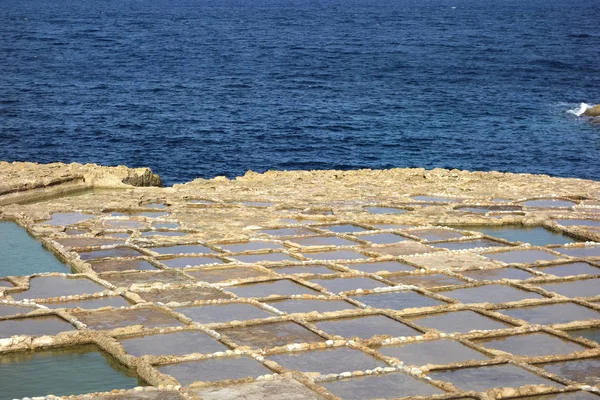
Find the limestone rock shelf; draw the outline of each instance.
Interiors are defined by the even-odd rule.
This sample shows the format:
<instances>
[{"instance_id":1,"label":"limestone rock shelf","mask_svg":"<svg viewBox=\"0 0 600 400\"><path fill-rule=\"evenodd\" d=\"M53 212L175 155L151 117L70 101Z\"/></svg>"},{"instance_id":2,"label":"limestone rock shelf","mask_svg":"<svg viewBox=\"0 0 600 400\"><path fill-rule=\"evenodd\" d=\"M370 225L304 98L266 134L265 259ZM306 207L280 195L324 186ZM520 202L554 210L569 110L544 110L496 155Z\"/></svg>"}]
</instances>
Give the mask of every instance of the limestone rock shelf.
<instances>
[{"instance_id":1,"label":"limestone rock shelf","mask_svg":"<svg viewBox=\"0 0 600 400\"><path fill-rule=\"evenodd\" d=\"M414 169L248 173L237 179L199 179L170 187L160 187L160 178L147 169L71 164L0 163L0 245L0 312L0 365L7 371L26 370L32 382L53 381L54 394L74 394L79 399L290 399L303 400L423 397L433 398L510 398L541 395L593 399L600 393L598 377L600 306L600 182L522 174ZM77 371L72 354L90 354L91 369L98 365L102 386L90 386L107 392L84 394L86 386L76 386L77 373L65 373L53 380L52 371ZM15 398L49 394L8 377L0 374L0 386ZM20 247L28 254L14 254Z\"/></svg>"}]
</instances>

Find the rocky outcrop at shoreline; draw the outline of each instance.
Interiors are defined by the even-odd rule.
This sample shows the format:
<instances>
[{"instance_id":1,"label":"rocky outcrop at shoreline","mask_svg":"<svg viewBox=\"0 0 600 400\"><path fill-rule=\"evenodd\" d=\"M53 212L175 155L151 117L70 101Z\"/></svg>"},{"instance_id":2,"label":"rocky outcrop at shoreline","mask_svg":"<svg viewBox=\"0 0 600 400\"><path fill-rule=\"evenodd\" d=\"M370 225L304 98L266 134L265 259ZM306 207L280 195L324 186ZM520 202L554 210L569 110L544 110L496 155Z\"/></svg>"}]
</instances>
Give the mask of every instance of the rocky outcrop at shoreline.
<instances>
[{"instance_id":1,"label":"rocky outcrop at shoreline","mask_svg":"<svg viewBox=\"0 0 600 400\"><path fill-rule=\"evenodd\" d=\"M583 115L589 117L600 117L600 104L599 104L589 108L583 112Z\"/></svg>"},{"instance_id":2,"label":"rocky outcrop at shoreline","mask_svg":"<svg viewBox=\"0 0 600 400\"><path fill-rule=\"evenodd\" d=\"M93 164L82 164L74 163L68 164L60 163L42 164L27 162L16 162L10 163L0 161L0 205L5 204L44 199L49 197L60 196L79 191L94 188L121 188L131 186L144 187L153 186L158 187L162 186L161 178L148 168L129 168L124 166L110 167Z\"/></svg>"}]
</instances>

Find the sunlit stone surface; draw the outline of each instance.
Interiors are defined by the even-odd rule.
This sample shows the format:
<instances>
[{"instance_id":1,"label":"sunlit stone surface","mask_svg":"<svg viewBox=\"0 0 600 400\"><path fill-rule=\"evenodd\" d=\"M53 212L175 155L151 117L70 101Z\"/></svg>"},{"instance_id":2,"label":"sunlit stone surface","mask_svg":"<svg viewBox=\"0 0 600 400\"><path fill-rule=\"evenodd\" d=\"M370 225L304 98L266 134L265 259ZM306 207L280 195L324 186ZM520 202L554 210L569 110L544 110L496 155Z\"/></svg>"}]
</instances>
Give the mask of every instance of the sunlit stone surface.
<instances>
[{"instance_id":1,"label":"sunlit stone surface","mask_svg":"<svg viewBox=\"0 0 600 400\"><path fill-rule=\"evenodd\" d=\"M53 167L0 163L3 180L0 202L0 398L74 394L79 399L193 400L195 395L205 399L314 400L422 397L449 394L453 397L512 398L528 397L532 400L567 400L590 399L582 385L598 386L598 330L600 326L600 244L599 218L588 210L600 201L600 183L538 176L437 170L341 171L250 173L235 180L198 180L171 188L125 186L122 179L141 185L158 184L150 171L75 165ZM62 196L58 187L47 187L35 180L36 170L43 176L83 174L81 194ZM572 382L568 393L558 393L562 386L541 372ZM47 198L39 189L57 192Z\"/></svg>"}]
</instances>

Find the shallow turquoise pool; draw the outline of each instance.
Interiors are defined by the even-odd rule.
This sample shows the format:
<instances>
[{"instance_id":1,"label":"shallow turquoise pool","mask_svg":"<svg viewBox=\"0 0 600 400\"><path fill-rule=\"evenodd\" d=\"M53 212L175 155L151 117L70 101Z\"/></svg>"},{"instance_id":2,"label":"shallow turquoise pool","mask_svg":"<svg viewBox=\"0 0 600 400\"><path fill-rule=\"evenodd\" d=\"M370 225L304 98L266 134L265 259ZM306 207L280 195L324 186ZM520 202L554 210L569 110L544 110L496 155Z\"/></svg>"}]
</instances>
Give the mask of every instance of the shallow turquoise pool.
<instances>
[{"instance_id":1,"label":"shallow turquoise pool","mask_svg":"<svg viewBox=\"0 0 600 400\"><path fill-rule=\"evenodd\" d=\"M87 345L59 350L49 350L38 352L20 352L0 356L0 398L7 399L40 396L51 394L59 396L97 392L110 391L114 389L128 389L138 386L145 386L144 382L138 378L129 370L93 345Z\"/></svg>"},{"instance_id":2,"label":"shallow turquoise pool","mask_svg":"<svg viewBox=\"0 0 600 400\"><path fill-rule=\"evenodd\" d=\"M44 272L70 272L70 269L63 263L51 252L43 248L41 243L29 235L26 230L21 227L14 222L0 221L0 277L11 276L21 276Z\"/></svg>"}]
</instances>

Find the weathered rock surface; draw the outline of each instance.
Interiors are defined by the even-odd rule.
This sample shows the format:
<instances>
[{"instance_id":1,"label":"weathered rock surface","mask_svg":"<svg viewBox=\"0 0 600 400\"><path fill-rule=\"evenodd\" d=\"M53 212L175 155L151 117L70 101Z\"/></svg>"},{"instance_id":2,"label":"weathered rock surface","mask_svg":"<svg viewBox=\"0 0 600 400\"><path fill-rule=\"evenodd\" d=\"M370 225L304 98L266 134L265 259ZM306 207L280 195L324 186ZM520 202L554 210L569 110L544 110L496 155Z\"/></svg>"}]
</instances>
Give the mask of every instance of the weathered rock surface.
<instances>
[{"instance_id":1,"label":"weathered rock surface","mask_svg":"<svg viewBox=\"0 0 600 400\"><path fill-rule=\"evenodd\" d=\"M591 117L600 117L600 104L599 104L587 109L583 114L584 116Z\"/></svg>"},{"instance_id":2,"label":"weathered rock surface","mask_svg":"<svg viewBox=\"0 0 600 400\"><path fill-rule=\"evenodd\" d=\"M163 186L160 177L147 168L129 168L124 166L108 167L91 164L82 165L77 163L67 164L60 163L42 164L26 162L0 162L0 204L5 204L35 200L39 200L46 197L63 195L88 188L115 188L133 186Z\"/></svg>"},{"instance_id":3,"label":"weathered rock surface","mask_svg":"<svg viewBox=\"0 0 600 400\"><path fill-rule=\"evenodd\" d=\"M508 360L516 366L537 365L542 369L521 372L522 381L514 382L513 374L492 378L475 398L506 398L558 392L563 386L549 387L547 377L580 390L587 380L542 370L546 364L596 358L600 353L597 341L570 333L600 327L599 284L600 243L600 182L535 175L434 169L408 169L341 171L272 171L262 174L250 172L236 179L199 179L170 187L133 187L160 183L151 170L74 164L0 163L0 220L14 220L67 262L75 275L49 273L46 282L62 282L45 295L31 295L42 277L0 276L0 353L94 343L155 387L85 395L77 398L128 399L339 399L339 385L384 385L380 397L398 397L397 379L420 389L419 396L450 389L450 397L474 396L451 377L434 378L435 370L481 370L482 379ZM435 345L446 347L456 338L490 357L470 360L456 355L444 360L426 360L422 350L416 365L409 365L401 355L383 355L383 350L413 344L430 349ZM531 355L492 347L487 340L500 337L540 349L552 348L545 343L578 340L567 347ZM55 335L38 336L40 319L50 317L68 321L74 328ZM484 237L474 224L488 228L506 225L518 235L509 239L493 232ZM66 289L65 279L92 280L88 294ZM159 354L152 343L177 345L189 354ZM297 368L276 357L295 353L307 367ZM344 362L345 345L361 356L352 368ZM542 243L533 241L543 227L559 236ZM139 339L141 356L130 354L123 342ZM204 343L197 346L183 338L192 333ZM231 359L248 361L241 373ZM228 349L211 353L218 341ZM207 380L208 367L219 371ZM26 322L14 337L14 325Z\"/></svg>"}]
</instances>

